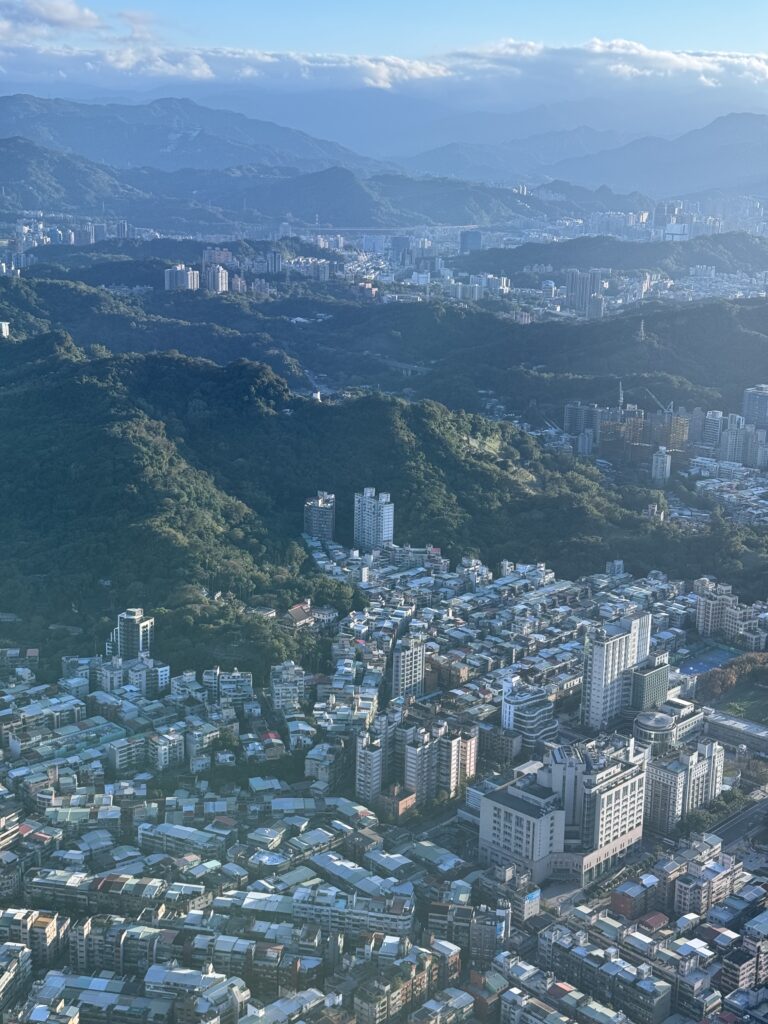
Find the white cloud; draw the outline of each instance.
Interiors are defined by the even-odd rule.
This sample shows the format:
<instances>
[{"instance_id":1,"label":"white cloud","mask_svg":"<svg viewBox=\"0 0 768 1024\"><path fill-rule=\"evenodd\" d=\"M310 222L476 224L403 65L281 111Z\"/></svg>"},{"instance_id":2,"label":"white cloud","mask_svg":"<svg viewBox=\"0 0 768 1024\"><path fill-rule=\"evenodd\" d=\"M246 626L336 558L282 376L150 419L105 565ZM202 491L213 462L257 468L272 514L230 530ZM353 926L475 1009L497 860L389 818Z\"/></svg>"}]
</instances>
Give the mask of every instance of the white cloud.
<instances>
[{"instance_id":1,"label":"white cloud","mask_svg":"<svg viewBox=\"0 0 768 1024\"><path fill-rule=\"evenodd\" d=\"M380 90L430 89L444 92L465 109L487 101L499 108L506 102L554 102L610 93L614 88L642 90L654 87L711 93L714 88L767 104L768 53L656 50L636 41L591 39L579 46L553 47L525 40L505 39L483 49L461 50L429 58L412 59L388 55L274 52L243 48L169 47L158 41L153 17L141 11L126 11L107 23L87 7L70 0L0 0L0 57L10 79L32 81L64 71L72 80L91 79L98 73L102 86L119 86L121 79L140 80L240 83L253 79L263 88L287 89L367 87Z\"/></svg>"},{"instance_id":2,"label":"white cloud","mask_svg":"<svg viewBox=\"0 0 768 1024\"><path fill-rule=\"evenodd\" d=\"M91 33L104 27L102 21L94 11L71 0L0 0L0 35L10 38L32 38L48 35L56 31Z\"/></svg>"}]
</instances>

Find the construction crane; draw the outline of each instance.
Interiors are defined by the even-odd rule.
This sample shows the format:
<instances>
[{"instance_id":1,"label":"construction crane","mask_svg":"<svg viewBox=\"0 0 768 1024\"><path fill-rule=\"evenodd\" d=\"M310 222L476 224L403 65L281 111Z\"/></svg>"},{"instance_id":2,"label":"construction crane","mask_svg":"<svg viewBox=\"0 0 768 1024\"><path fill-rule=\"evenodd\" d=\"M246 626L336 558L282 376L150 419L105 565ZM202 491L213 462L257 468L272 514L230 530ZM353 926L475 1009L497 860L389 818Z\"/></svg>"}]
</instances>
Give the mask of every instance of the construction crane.
<instances>
[{"instance_id":1,"label":"construction crane","mask_svg":"<svg viewBox=\"0 0 768 1024\"><path fill-rule=\"evenodd\" d=\"M661 412L668 413L674 412L674 400L670 401L667 406L663 405L657 397L649 388L644 386L643 390L651 397L658 407Z\"/></svg>"}]
</instances>

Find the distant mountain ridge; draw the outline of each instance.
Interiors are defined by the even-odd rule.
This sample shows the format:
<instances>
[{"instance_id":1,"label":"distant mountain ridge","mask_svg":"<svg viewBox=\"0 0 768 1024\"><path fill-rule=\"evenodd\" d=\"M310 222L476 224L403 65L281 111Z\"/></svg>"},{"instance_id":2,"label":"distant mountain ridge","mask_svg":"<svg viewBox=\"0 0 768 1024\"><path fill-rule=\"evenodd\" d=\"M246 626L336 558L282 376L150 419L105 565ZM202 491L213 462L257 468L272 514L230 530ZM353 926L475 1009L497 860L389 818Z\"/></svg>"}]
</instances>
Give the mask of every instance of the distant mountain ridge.
<instances>
[{"instance_id":1,"label":"distant mountain ridge","mask_svg":"<svg viewBox=\"0 0 768 1024\"><path fill-rule=\"evenodd\" d=\"M455 142L399 161L408 171L449 176L477 181L513 184L518 182L541 181L542 175L547 176L549 167L560 160L571 159L615 148L627 142L627 136L614 131L599 131L587 126L581 126L567 131L554 131L504 141L497 144L478 144Z\"/></svg>"},{"instance_id":2,"label":"distant mountain ridge","mask_svg":"<svg viewBox=\"0 0 768 1024\"><path fill-rule=\"evenodd\" d=\"M670 197L718 189L738 188L768 175L768 115L746 113L734 113L716 119L703 128L688 132L672 140L652 137L641 138L612 150L564 159L549 168L551 175L591 189L605 184L619 191L639 190L658 197Z\"/></svg>"},{"instance_id":3,"label":"distant mountain ridge","mask_svg":"<svg viewBox=\"0 0 768 1024\"><path fill-rule=\"evenodd\" d=\"M120 168L148 166L170 171L182 168L219 169L243 164L293 168L300 171L313 171L332 166L343 166L361 173L371 173L387 166L358 154L336 143L315 138L307 133L226 110L216 110L185 99L160 99L141 105L89 104L17 94L0 97L0 137L21 136L40 145Z\"/></svg>"},{"instance_id":4,"label":"distant mountain ridge","mask_svg":"<svg viewBox=\"0 0 768 1024\"><path fill-rule=\"evenodd\" d=\"M392 172L361 176L348 168L333 166L301 175L283 168L246 165L224 169L163 171L155 168L117 168L39 146L25 138L0 139L0 212L13 217L21 210L79 214L90 217L124 217L141 226L194 234L203 227L224 230L228 225L288 220L294 224L352 228L445 224L460 225L544 221L549 213L558 215L614 208L621 199L606 193L596 196L584 190L577 196L549 200L503 188L443 178L413 178Z\"/></svg>"}]
</instances>

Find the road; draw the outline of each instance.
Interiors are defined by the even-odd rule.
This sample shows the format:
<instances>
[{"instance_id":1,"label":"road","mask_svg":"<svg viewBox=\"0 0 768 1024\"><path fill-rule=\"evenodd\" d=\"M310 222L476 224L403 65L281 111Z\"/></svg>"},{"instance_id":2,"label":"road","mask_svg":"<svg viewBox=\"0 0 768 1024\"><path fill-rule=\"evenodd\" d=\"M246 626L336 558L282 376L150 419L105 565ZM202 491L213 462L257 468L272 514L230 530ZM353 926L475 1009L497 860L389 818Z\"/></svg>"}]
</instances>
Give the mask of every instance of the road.
<instances>
[{"instance_id":1,"label":"road","mask_svg":"<svg viewBox=\"0 0 768 1024\"><path fill-rule=\"evenodd\" d=\"M754 803L711 830L722 839L724 848L746 838L750 832L765 823L768 812L768 796Z\"/></svg>"}]
</instances>

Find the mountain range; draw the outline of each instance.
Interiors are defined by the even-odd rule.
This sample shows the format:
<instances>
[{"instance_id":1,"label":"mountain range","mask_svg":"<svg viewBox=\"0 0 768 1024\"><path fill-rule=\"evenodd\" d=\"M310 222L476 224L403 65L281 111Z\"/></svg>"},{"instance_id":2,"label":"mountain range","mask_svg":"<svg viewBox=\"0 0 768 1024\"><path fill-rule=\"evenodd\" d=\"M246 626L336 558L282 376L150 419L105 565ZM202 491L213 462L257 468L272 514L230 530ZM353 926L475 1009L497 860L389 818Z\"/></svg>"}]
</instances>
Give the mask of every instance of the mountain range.
<instances>
[{"instance_id":1,"label":"mountain range","mask_svg":"<svg viewBox=\"0 0 768 1024\"><path fill-rule=\"evenodd\" d=\"M17 94L0 97L0 137L22 136L43 147L81 156L93 161L121 168L148 166L169 171L185 168L212 170L241 165L290 168L306 172L339 165L366 174L386 166L335 143L316 138L306 133L231 111L202 106L188 99L162 98L146 104L89 104Z\"/></svg>"},{"instance_id":2,"label":"mountain range","mask_svg":"<svg viewBox=\"0 0 768 1024\"><path fill-rule=\"evenodd\" d=\"M475 144L464 142L455 142L399 161L409 172L456 177L476 181L512 184L542 180L549 177L549 168L561 161L594 154L617 147L627 142L627 136L614 131L600 131L584 126L568 130L549 132L498 143Z\"/></svg>"},{"instance_id":3,"label":"mountain range","mask_svg":"<svg viewBox=\"0 0 768 1024\"><path fill-rule=\"evenodd\" d=\"M552 175L589 188L605 184L620 191L640 190L657 197L671 197L720 189L750 188L768 177L768 116L760 114L734 113L717 119L704 127L671 139L648 137L634 140L622 146L595 153L570 157L552 165L549 170Z\"/></svg>"},{"instance_id":4,"label":"mountain range","mask_svg":"<svg viewBox=\"0 0 768 1024\"><path fill-rule=\"evenodd\" d=\"M469 120L455 120L456 141L387 163L300 131L231 111L206 107L186 99L159 99L143 104L89 104L17 94L0 97L0 140L24 139L58 157L39 156L44 168L25 175L31 151L4 152L0 181L13 201L24 194L23 207L40 208L57 195L68 210L82 209L90 199L152 205L152 199L210 209L203 221L231 220L234 212L254 210L271 217L295 216L297 220L352 227L413 222L486 224L536 212L536 200L516 198L502 187L522 182L550 187L555 185L571 213L601 206L598 199L577 203L574 189L594 190L606 186L618 194L638 193L658 199L718 190L748 189L768 191L768 115L730 114L672 139L650 136L628 140L628 133L584 127L509 137L511 121L491 119L502 143L493 142ZM64 162L64 157L94 165L86 170ZM409 183L414 178L435 183L427 186ZM178 228L179 210L169 220ZM18 158L18 173L7 164ZM82 202L73 199L82 185ZM442 210L435 198L445 194ZM348 212L338 210L347 198Z\"/></svg>"},{"instance_id":5,"label":"mountain range","mask_svg":"<svg viewBox=\"0 0 768 1024\"><path fill-rule=\"evenodd\" d=\"M349 168L336 166L301 174L285 168L246 165L231 168L165 171L150 167L132 168L111 167L74 154L43 148L24 137L0 139L0 212L14 219L19 210L75 213L91 217L124 216L137 225L193 234L205 227L222 230L233 224L291 221L297 224L354 228L444 224L474 224L544 222L549 214L557 216L614 208L621 199L606 192L594 195L583 189L580 194L549 199L509 189L463 181L389 173L360 176Z\"/></svg>"},{"instance_id":6,"label":"mountain range","mask_svg":"<svg viewBox=\"0 0 768 1024\"><path fill-rule=\"evenodd\" d=\"M494 144L474 144L458 142L402 160L405 166L414 173L447 174L483 182L514 183L549 183L552 179L591 189L607 186L620 193L638 192L657 198L672 198L716 190L751 189L768 190L768 115L736 113L718 118L702 128L671 138L647 136L630 140L614 131L597 131L588 127L548 133Z\"/></svg>"}]
</instances>

